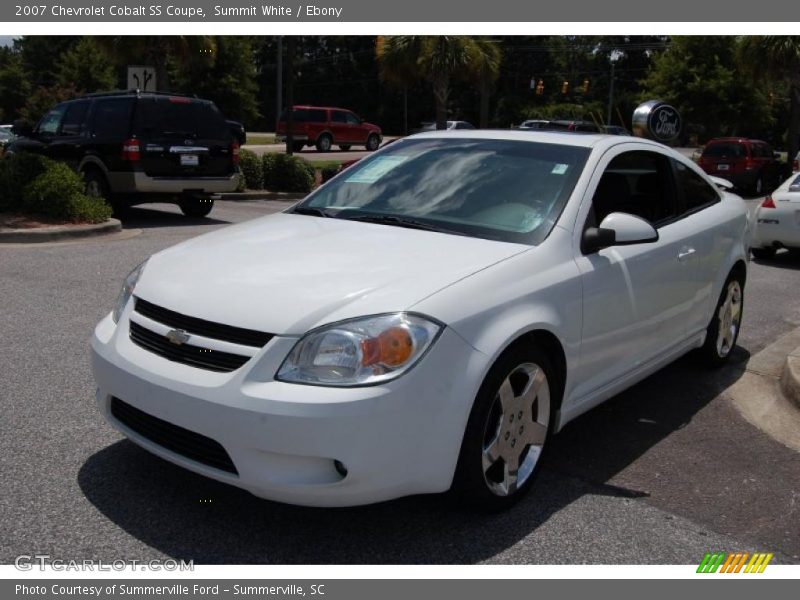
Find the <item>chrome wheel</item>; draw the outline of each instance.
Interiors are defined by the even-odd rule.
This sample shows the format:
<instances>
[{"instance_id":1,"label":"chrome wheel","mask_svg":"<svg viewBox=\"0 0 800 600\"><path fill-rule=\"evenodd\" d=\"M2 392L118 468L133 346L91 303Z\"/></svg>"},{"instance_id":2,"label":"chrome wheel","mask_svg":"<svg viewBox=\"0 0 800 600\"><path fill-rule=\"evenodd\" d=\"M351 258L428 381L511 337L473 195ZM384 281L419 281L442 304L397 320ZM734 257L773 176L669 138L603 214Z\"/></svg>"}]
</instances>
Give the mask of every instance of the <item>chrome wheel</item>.
<instances>
[{"instance_id":1,"label":"chrome wheel","mask_svg":"<svg viewBox=\"0 0 800 600\"><path fill-rule=\"evenodd\" d=\"M497 496L510 496L527 481L533 472L542 451L548 432L550 412L550 387L544 370L536 363L523 363L514 368L506 377L497 391L485 426L482 456L482 467L484 480L489 489Z\"/></svg>"},{"instance_id":2,"label":"chrome wheel","mask_svg":"<svg viewBox=\"0 0 800 600\"><path fill-rule=\"evenodd\" d=\"M720 306L717 314L718 324L718 331L716 343L717 354L721 357L726 357L731 351L736 340L741 320L742 294L740 283L734 279L728 283L726 295Z\"/></svg>"}]
</instances>

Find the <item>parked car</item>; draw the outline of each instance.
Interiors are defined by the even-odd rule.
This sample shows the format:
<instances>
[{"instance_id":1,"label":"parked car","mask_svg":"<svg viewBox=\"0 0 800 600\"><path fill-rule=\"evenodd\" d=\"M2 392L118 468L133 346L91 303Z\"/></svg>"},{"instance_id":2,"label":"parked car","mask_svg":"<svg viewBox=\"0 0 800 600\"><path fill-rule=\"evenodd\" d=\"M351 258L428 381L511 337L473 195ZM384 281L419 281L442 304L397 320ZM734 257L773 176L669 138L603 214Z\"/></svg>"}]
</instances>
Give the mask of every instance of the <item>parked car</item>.
<instances>
[{"instance_id":1,"label":"parked car","mask_svg":"<svg viewBox=\"0 0 800 600\"><path fill-rule=\"evenodd\" d=\"M782 179L783 167L778 154L765 142L753 139L729 137L712 139L704 147L698 163L703 170L709 174L728 180L739 189L751 194L760 195L774 189Z\"/></svg>"},{"instance_id":2,"label":"parked car","mask_svg":"<svg viewBox=\"0 0 800 600\"><path fill-rule=\"evenodd\" d=\"M157 253L127 276L114 309L97 325L91 343L99 409L112 425L147 450L185 468L273 500L308 505L358 505L413 494L457 490L460 497L493 510L508 507L531 486L552 435L573 419L693 349L711 366L727 362L739 334L747 266L747 209L742 199L719 188L691 161L664 145L633 137L506 131L433 132L405 138L356 163L286 211L216 231Z\"/></svg>"},{"instance_id":3,"label":"parked car","mask_svg":"<svg viewBox=\"0 0 800 600\"><path fill-rule=\"evenodd\" d=\"M445 130L470 130L475 129L474 125L466 121L452 120L447 120ZM429 131L436 131L436 121L424 121L414 133L419 133Z\"/></svg>"},{"instance_id":4,"label":"parked car","mask_svg":"<svg viewBox=\"0 0 800 600\"><path fill-rule=\"evenodd\" d=\"M93 94L59 104L45 114L34 128L19 123L21 137L8 144L7 153L28 152L38 153L67 163L84 176L87 194L106 198L118 208L149 202L176 202L186 216L197 217L205 216L213 209L213 194L235 191L239 177L239 147L221 113L212 101L178 95L131 91Z\"/></svg>"},{"instance_id":5,"label":"parked car","mask_svg":"<svg viewBox=\"0 0 800 600\"><path fill-rule=\"evenodd\" d=\"M5 148L10 142L14 140L16 136L12 132L10 128L0 128L0 150L5 150Z\"/></svg>"},{"instance_id":6,"label":"parked car","mask_svg":"<svg viewBox=\"0 0 800 600\"><path fill-rule=\"evenodd\" d=\"M798 151L795 157L792 162L792 173L794 173L800 171L800 151Z\"/></svg>"},{"instance_id":7,"label":"parked car","mask_svg":"<svg viewBox=\"0 0 800 600\"><path fill-rule=\"evenodd\" d=\"M795 174L781 184L778 188L765 198L756 211L751 246L751 254L758 259L770 259L774 257L778 249L800 249L800 186L800 174Z\"/></svg>"},{"instance_id":8,"label":"parked car","mask_svg":"<svg viewBox=\"0 0 800 600\"><path fill-rule=\"evenodd\" d=\"M550 122L543 128L551 130L563 130L576 132L595 133L601 132L600 128L594 123L590 121L576 120L555 120Z\"/></svg>"},{"instance_id":9,"label":"parked car","mask_svg":"<svg viewBox=\"0 0 800 600\"><path fill-rule=\"evenodd\" d=\"M349 150L354 145L363 145L369 151L377 150L382 140L381 128L365 121L353 112L345 109L329 107L294 106L292 118L294 150L299 152L306 146L315 146L319 152L328 152L335 144L343 151ZM286 141L286 123L288 114L285 110L278 121L276 140L281 143Z\"/></svg>"},{"instance_id":10,"label":"parked car","mask_svg":"<svg viewBox=\"0 0 800 600\"><path fill-rule=\"evenodd\" d=\"M523 130L532 130L545 129L549 125L550 121L546 120L534 119L524 121L516 128Z\"/></svg>"}]
</instances>

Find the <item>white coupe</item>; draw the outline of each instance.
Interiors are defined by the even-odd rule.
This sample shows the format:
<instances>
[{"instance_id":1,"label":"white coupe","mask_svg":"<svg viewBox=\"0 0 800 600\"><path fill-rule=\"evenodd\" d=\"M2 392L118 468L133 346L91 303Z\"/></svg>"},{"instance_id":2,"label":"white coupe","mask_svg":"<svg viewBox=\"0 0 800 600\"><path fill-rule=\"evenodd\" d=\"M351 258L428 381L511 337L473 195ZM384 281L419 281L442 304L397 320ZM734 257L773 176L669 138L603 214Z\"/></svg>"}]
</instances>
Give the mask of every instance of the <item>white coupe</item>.
<instances>
[{"instance_id":1,"label":"white coupe","mask_svg":"<svg viewBox=\"0 0 800 600\"><path fill-rule=\"evenodd\" d=\"M227 227L159 252L128 275L114 310L97 325L91 344L99 408L113 426L150 452L193 471L278 501L321 506L366 504L412 494L450 490L480 507L499 510L513 503L531 486L550 436L574 418L693 349L708 363L719 366L729 357L739 334L747 270L748 218L742 199L719 188L692 162L662 144L631 137L519 131L429 132L397 141L346 170L297 205L281 213Z\"/></svg>"},{"instance_id":2,"label":"white coupe","mask_svg":"<svg viewBox=\"0 0 800 600\"><path fill-rule=\"evenodd\" d=\"M794 174L763 200L756 210L751 249L753 256L758 259L770 259L774 257L778 249L784 248L791 249L800 249L800 175Z\"/></svg>"}]
</instances>

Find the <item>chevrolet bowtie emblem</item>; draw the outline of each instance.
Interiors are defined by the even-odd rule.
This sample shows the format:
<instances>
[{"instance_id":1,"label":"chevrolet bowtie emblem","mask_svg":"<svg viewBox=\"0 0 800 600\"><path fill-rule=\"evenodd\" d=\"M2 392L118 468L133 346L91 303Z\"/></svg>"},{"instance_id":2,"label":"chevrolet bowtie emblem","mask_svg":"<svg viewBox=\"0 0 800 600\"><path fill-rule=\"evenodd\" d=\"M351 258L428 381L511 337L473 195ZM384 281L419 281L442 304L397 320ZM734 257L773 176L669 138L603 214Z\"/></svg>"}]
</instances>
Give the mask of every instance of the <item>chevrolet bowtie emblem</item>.
<instances>
[{"instance_id":1,"label":"chevrolet bowtie emblem","mask_svg":"<svg viewBox=\"0 0 800 600\"><path fill-rule=\"evenodd\" d=\"M178 329L174 329L169 331L166 335L167 339L173 344L178 345L182 345L188 341L191 336L183 330Z\"/></svg>"}]
</instances>

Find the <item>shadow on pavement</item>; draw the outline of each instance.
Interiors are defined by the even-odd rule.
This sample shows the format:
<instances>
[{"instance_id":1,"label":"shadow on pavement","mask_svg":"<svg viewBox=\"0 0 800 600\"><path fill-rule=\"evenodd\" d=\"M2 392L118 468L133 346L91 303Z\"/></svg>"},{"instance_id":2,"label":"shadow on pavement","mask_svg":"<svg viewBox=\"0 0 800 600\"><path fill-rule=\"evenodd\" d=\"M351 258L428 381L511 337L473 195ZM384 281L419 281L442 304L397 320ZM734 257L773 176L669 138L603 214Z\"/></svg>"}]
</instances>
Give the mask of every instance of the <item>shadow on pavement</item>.
<instances>
[{"instance_id":1,"label":"shadow on pavement","mask_svg":"<svg viewBox=\"0 0 800 600\"><path fill-rule=\"evenodd\" d=\"M165 227L182 227L191 226L229 224L231 221L220 220L213 217L213 209L210 217L197 218L187 217L182 214L177 206L168 204L162 204L155 208L138 206L127 208L118 215L113 215L121 220L124 228L136 228L143 229Z\"/></svg>"},{"instance_id":2,"label":"shadow on pavement","mask_svg":"<svg viewBox=\"0 0 800 600\"><path fill-rule=\"evenodd\" d=\"M800 251L796 250L779 250L773 258L769 259L758 259L752 258L753 262L765 266L784 269L795 270L800 270Z\"/></svg>"},{"instance_id":3,"label":"shadow on pavement","mask_svg":"<svg viewBox=\"0 0 800 600\"><path fill-rule=\"evenodd\" d=\"M201 477L155 457L125 439L89 456L78 474L78 483L89 501L108 518L137 539L174 558L204 563L278 563L334 564L349 563L472 563L489 559L519 542L558 512L587 494L634 498L647 496L649 492L609 482L612 478L687 424L722 391L740 377L748 354L739 348L733 365L711 373L695 365L686 357L574 421L552 440L535 487L518 505L503 514L479 515L458 507L445 495L417 496L371 506L339 509L320 509L295 507L262 500L236 488Z\"/></svg>"}]
</instances>

